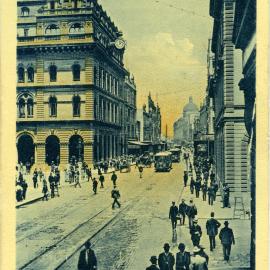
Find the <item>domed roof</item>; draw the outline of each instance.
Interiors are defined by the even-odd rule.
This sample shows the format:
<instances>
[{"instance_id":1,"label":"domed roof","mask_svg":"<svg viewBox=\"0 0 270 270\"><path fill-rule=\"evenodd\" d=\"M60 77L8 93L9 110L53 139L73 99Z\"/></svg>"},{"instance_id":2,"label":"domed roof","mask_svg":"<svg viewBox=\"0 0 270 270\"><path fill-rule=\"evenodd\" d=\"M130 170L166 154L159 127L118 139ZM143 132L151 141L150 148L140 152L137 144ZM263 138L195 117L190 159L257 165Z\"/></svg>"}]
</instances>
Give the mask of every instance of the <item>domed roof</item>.
<instances>
[{"instance_id":1,"label":"domed roof","mask_svg":"<svg viewBox=\"0 0 270 270\"><path fill-rule=\"evenodd\" d=\"M198 107L193 103L193 101L192 97L189 97L189 103L185 105L184 110L183 108L183 112L196 112L198 111Z\"/></svg>"}]
</instances>

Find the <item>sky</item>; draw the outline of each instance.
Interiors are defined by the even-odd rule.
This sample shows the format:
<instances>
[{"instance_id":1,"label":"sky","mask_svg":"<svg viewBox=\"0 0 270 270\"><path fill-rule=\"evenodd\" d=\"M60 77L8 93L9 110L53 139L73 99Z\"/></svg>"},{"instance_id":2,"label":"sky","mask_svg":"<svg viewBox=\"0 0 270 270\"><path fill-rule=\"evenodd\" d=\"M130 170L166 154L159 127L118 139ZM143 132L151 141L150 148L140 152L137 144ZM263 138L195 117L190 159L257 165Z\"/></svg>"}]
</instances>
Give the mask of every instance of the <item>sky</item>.
<instances>
[{"instance_id":1,"label":"sky","mask_svg":"<svg viewBox=\"0 0 270 270\"><path fill-rule=\"evenodd\" d=\"M188 102L189 96L192 96L195 103L199 106L204 100L207 78L207 52L208 40L211 36L213 23L209 13L209 0L98 0L116 25L123 33L123 37L127 42L127 46L124 57L125 67L134 75L137 88L137 108L142 108L143 104L147 102L147 97L150 91L152 97L159 105L161 109L162 121L162 133L165 134L165 126L168 125L168 135L173 137L173 124L178 118L182 116L183 107Z\"/></svg>"}]
</instances>

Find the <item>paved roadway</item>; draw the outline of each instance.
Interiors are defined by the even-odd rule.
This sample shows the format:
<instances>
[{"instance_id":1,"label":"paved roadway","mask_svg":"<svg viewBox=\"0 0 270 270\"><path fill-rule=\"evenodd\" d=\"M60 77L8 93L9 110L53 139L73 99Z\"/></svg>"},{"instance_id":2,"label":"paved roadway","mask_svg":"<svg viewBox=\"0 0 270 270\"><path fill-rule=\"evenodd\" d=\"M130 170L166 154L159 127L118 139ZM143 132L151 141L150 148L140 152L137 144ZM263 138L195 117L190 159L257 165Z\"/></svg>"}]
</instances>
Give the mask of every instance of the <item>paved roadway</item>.
<instances>
[{"instance_id":1,"label":"paved roadway","mask_svg":"<svg viewBox=\"0 0 270 270\"><path fill-rule=\"evenodd\" d=\"M98 258L99 270L134 270L145 269L148 264L151 255L157 255L162 251L162 247L165 242L169 242L173 252L177 252L177 246L179 242L184 242L191 251L192 248L188 228L178 226L176 234L172 234L171 224L168 218L168 209L173 199L179 203L181 196L189 200L190 195L188 190L183 188L183 164L174 164L170 173L155 173L153 168L145 169L143 179L139 178L138 172L133 167L131 173L118 173L118 184L121 194L122 208L111 210L111 204L112 200L110 194L112 187L109 174L105 179L105 190L99 189L97 195L92 194L90 183L83 183L81 188L63 187L59 198L52 199L47 202L40 201L17 210L17 269L76 269L80 247L89 237ZM210 269L230 269L234 265L242 266L247 265L248 253L248 237L244 236L236 247L232 249L232 262L226 265L222 260L222 253L220 243L214 254L210 254ZM196 201L199 211L199 221L204 231L202 242L206 248L206 252L209 253L207 238L205 234L204 225L210 209L200 201ZM241 231L244 225L248 228L247 221L241 221L240 225L232 220L232 225Z\"/></svg>"}]
</instances>

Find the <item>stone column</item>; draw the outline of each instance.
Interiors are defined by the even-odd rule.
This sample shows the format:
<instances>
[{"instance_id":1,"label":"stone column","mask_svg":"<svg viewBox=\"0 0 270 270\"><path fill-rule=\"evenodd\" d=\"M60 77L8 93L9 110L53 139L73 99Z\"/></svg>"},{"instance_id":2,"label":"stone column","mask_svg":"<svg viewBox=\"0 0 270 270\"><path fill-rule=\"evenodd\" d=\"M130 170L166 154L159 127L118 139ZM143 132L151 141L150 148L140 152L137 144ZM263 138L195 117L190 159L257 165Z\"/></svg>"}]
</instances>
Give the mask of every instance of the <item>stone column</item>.
<instances>
[{"instance_id":1,"label":"stone column","mask_svg":"<svg viewBox=\"0 0 270 270\"><path fill-rule=\"evenodd\" d=\"M60 143L60 163L62 168L66 166L69 162L69 154L68 143L66 142L64 143Z\"/></svg>"},{"instance_id":2,"label":"stone column","mask_svg":"<svg viewBox=\"0 0 270 270\"><path fill-rule=\"evenodd\" d=\"M36 156L37 158L36 163L38 167L44 167L45 161L45 144L43 143L37 143L36 146Z\"/></svg>"}]
</instances>

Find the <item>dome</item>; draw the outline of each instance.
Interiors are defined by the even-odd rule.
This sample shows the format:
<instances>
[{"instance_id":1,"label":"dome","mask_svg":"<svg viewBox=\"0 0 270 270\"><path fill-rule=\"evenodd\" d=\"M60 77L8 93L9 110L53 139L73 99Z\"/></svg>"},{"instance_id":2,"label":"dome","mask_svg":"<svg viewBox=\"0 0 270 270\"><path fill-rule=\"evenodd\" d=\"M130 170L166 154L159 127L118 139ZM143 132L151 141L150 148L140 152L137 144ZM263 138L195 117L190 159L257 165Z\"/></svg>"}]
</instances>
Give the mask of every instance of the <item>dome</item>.
<instances>
[{"instance_id":1,"label":"dome","mask_svg":"<svg viewBox=\"0 0 270 270\"><path fill-rule=\"evenodd\" d=\"M191 96L189 99L189 103L185 105L184 110L183 108L183 112L198 112L198 108L193 102L193 100Z\"/></svg>"}]
</instances>

